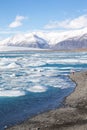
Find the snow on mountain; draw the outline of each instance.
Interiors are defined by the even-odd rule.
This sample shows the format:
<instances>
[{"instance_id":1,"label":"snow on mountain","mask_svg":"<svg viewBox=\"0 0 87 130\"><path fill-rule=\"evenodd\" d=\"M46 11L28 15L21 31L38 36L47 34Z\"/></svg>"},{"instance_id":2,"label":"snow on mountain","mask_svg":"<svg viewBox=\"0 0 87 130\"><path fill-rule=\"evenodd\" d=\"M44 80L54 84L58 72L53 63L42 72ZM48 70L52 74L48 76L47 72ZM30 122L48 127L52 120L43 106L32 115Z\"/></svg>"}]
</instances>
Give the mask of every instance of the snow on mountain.
<instances>
[{"instance_id":1,"label":"snow on mountain","mask_svg":"<svg viewBox=\"0 0 87 130\"><path fill-rule=\"evenodd\" d=\"M53 48L53 49L60 50L68 50L81 49L87 49L87 33L85 34L71 38L67 39L56 44Z\"/></svg>"},{"instance_id":2,"label":"snow on mountain","mask_svg":"<svg viewBox=\"0 0 87 130\"><path fill-rule=\"evenodd\" d=\"M49 49L66 49L64 48L68 49L66 47L67 45L69 50L71 46L73 49L77 46L75 45L76 43L78 47L77 48L85 46L83 47L86 47L87 35L87 28L83 28L85 29L76 30L64 31L53 31L49 32L39 31L23 34L17 34L14 36L8 38L1 41L0 42L0 46L12 46L25 47L34 48ZM83 46L82 45L82 44L83 40L84 42Z\"/></svg>"},{"instance_id":3,"label":"snow on mountain","mask_svg":"<svg viewBox=\"0 0 87 130\"><path fill-rule=\"evenodd\" d=\"M85 29L74 30L64 31L57 31L43 32L38 31L40 32L33 32L35 33L39 36L46 40L49 44L49 45L53 45L51 46L55 45L60 42L65 40L69 38L71 38L82 35L86 33L87 33L87 28L83 28Z\"/></svg>"},{"instance_id":4,"label":"snow on mountain","mask_svg":"<svg viewBox=\"0 0 87 130\"><path fill-rule=\"evenodd\" d=\"M40 48L48 48L49 46L47 42L47 41L40 37L32 33L28 33L30 34L19 34L14 36L10 38L8 38L2 41L0 41L0 45L5 46L20 46L25 47Z\"/></svg>"}]
</instances>

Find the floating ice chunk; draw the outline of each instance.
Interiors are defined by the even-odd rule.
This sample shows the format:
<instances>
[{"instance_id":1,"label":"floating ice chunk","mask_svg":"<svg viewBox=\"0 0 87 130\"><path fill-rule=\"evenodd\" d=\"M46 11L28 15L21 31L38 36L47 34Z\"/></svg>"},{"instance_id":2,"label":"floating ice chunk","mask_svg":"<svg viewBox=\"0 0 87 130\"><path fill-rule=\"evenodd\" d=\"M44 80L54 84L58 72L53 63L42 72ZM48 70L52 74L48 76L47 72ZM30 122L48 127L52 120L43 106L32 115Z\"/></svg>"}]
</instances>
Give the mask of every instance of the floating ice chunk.
<instances>
[{"instance_id":1,"label":"floating ice chunk","mask_svg":"<svg viewBox=\"0 0 87 130\"><path fill-rule=\"evenodd\" d=\"M25 95L25 92L24 91L14 90L3 90L1 91L0 92L0 96L5 97L16 97Z\"/></svg>"},{"instance_id":2,"label":"floating ice chunk","mask_svg":"<svg viewBox=\"0 0 87 130\"><path fill-rule=\"evenodd\" d=\"M65 89L70 87L70 85L68 84L61 85L57 84L59 85L54 85L55 88Z\"/></svg>"},{"instance_id":3,"label":"floating ice chunk","mask_svg":"<svg viewBox=\"0 0 87 130\"><path fill-rule=\"evenodd\" d=\"M41 61L36 62L38 61L37 60L33 61L32 59L29 63L29 66L34 66L32 67L39 66L45 65L45 62Z\"/></svg>"},{"instance_id":4,"label":"floating ice chunk","mask_svg":"<svg viewBox=\"0 0 87 130\"><path fill-rule=\"evenodd\" d=\"M10 74L10 77L15 77L16 76L14 72L11 76Z\"/></svg>"},{"instance_id":5,"label":"floating ice chunk","mask_svg":"<svg viewBox=\"0 0 87 130\"><path fill-rule=\"evenodd\" d=\"M28 91L33 92L44 92L48 89L46 87L42 86L32 86L34 87L30 87L28 90Z\"/></svg>"},{"instance_id":6,"label":"floating ice chunk","mask_svg":"<svg viewBox=\"0 0 87 130\"><path fill-rule=\"evenodd\" d=\"M6 67L9 68L17 68L21 66L19 65L14 62L10 64Z\"/></svg>"}]
</instances>

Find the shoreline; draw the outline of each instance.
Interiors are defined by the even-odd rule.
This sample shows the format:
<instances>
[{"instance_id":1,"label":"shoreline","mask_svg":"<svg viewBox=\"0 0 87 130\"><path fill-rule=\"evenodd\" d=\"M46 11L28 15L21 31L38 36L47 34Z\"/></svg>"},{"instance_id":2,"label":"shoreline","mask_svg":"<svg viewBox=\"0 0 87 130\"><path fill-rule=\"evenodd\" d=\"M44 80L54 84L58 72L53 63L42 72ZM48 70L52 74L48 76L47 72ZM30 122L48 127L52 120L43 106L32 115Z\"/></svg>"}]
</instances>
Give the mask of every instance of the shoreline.
<instances>
[{"instance_id":1,"label":"shoreline","mask_svg":"<svg viewBox=\"0 0 87 130\"><path fill-rule=\"evenodd\" d=\"M73 52L71 53L76 52L87 52L87 48L71 49L63 50L65 49L62 50L61 48L61 50L49 48L45 49L39 48L33 48L18 46L0 46L0 53L6 52L4 53L11 52L9 53L16 52L34 52L32 51L39 52L60 52L58 53L63 52L68 52L66 53Z\"/></svg>"},{"instance_id":2,"label":"shoreline","mask_svg":"<svg viewBox=\"0 0 87 130\"><path fill-rule=\"evenodd\" d=\"M75 72L74 76L72 73L69 77L76 83L76 86L73 92L67 97L65 97L64 102L64 107L53 110L40 114L25 121L18 125L16 125L12 127L5 129L8 130L86 130L87 128L87 72Z\"/></svg>"}]
</instances>

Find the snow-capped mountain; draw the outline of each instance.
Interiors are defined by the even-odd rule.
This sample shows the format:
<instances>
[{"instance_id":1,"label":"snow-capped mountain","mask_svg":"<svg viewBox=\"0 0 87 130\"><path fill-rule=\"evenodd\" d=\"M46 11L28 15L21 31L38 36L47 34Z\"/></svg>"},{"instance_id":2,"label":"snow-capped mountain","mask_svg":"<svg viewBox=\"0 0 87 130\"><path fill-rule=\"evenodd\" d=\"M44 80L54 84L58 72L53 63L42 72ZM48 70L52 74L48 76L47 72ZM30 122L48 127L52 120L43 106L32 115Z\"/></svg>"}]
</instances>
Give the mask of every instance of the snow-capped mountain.
<instances>
[{"instance_id":1,"label":"snow-capped mountain","mask_svg":"<svg viewBox=\"0 0 87 130\"><path fill-rule=\"evenodd\" d=\"M57 32L59 31L51 32L45 32L39 31L30 33L22 34L18 34L14 36L8 38L1 41L0 42L0 46L11 46L22 47L35 48L46 49L50 49L63 50L72 49L87 48L87 28L84 28L86 29L67 31L61 31Z\"/></svg>"},{"instance_id":2,"label":"snow-capped mountain","mask_svg":"<svg viewBox=\"0 0 87 130\"><path fill-rule=\"evenodd\" d=\"M8 38L2 41L0 41L0 45L5 46L18 46L23 47L38 48L44 48L42 49L46 48L50 47L49 46L46 40L34 34L30 33L28 34L19 34L14 36L10 38Z\"/></svg>"},{"instance_id":3,"label":"snow-capped mountain","mask_svg":"<svg viewBox=\"0 0 87 130\"><path fill-rule=\"evenodd\" d=\"M85 34L75 37L67 39L58 43L54 46L53 47L54 49L61 50L68 50L81 49L87 49L87 34Z\"/></svg>"}]
</instances>

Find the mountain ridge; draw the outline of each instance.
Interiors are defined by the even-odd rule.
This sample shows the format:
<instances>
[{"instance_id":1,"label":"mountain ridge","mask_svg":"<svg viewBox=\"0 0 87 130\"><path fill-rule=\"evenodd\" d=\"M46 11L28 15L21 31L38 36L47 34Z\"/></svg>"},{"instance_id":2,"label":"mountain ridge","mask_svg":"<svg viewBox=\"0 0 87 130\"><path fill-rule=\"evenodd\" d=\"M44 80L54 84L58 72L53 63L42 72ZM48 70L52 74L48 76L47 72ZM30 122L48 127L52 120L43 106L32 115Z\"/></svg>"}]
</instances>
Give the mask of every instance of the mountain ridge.
<instances>
[{"instance_id":1,"label":"mountain ridge","mask_svg":"<svg viewBox=\"0 0 87 130\"><path fill-rule=\"evenodd\" d=\"M66 50L79 49L83 48L81 49L87 48L87 28L79 30L73 31L75 30L71 31L59 32L54 31L56 32L34 32L22 34L17 34L13 36L8 38L1 41L0 42L0 46L16 46L21 47L38 48L45 49Z\"/></svg>"}]
</instances>

